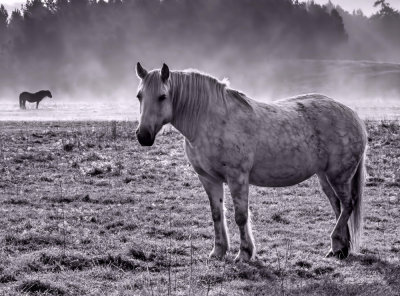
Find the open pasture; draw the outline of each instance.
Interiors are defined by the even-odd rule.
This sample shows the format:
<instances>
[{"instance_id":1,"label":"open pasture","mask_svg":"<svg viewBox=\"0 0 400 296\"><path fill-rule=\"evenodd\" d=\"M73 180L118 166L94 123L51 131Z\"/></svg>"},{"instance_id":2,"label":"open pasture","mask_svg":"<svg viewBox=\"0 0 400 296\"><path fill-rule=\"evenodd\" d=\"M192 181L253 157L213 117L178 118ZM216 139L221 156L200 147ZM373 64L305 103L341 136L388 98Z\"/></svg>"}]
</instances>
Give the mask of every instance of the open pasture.
<instances>
[{"instance_id":1,"label":"open pasture","mask_svg":"<svg viewBox=\"0 0 400 296\"><path fill-rule=\"evenodd\" d=\"M227 189L227 217L231 240L231 249L225 261L207 260L213 244L213 227L207 196L184 154L182 136L168 127L160 134L152 147L140 147L134 133L137 123L125 122L0 122L0 295L400 295L400 127L398 121L368 121L367 125L369 136L369 149L367 155L367 186L365 192L364 232L361 253L342 261L324 258L330 244L329 235L334 225L334 214L315 177L297 186L282 188L263 188L251 187L250 198L254 234L258 251L256 260L248 264L232 262L239 248L239 234L234 220L232 203Z\"/></svg>"}]
</instances>

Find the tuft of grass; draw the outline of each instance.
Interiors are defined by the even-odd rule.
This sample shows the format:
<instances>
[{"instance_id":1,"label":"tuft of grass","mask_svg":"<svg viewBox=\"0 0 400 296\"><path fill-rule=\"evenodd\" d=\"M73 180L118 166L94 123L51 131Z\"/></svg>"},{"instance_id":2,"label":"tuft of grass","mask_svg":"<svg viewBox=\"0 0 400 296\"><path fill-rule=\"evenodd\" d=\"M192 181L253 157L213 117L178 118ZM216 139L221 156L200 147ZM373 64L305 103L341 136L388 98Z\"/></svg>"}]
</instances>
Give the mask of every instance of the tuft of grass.
<instances>
[{"instance_id":1,"label":"tuft of grass","mask_svg":"<svg viewBox=\"0 0 400 296\"><path fill-rule=\"evenodd\" d=\"M125 222L123 220L119 220L117 221L113 221L113 222L106 225L105 226L106 229L108 230L116 228L120 228L125 225Z\"/></svg>"},{"instance_id":2,"label":"tuft of grass","mask_svg":"<svg viewBox=\"0 0 400 296\"><path fill-rule=\"evenodd\" d=\"M69 142L65 143L63 146L63 150L67 152L71 152L74 148L75 145L73 143Z\"/></svg>"},{"instance_id":3,"label":"tuft of grass","mask_svg":"<svg viewBox=\"0 0 400 296\"><path fill-rule=\"evenodd\" d=\"M114 269L125 271L145 271L144 266L141 265L137 263L138 262L120 255L115 255L117 256L110 254L103 256L99 256L92 259L93 260L93 264L96 265L110 267Z\"/></svg>"},{"instance_id":4,"label":"tuft of grass","mask_svg":"<svg viewBox=\"0 0 400 296\"><path fill-rule=\"evenodd\" d=\"M65 290L65 289L48 282L42 281L35 279L37 280L25 280L24 282L17 286L17 291L19 291L22 293L27 293L36 294L40 293L44 294L48 294L56 296L60 296L65 295L67 294Z\"/></svg>"},{"instance_id":5,"label":"tuft of grass","mask_svg":"<svg viewBox=\"0 0 400 296\"><path fill-rule=\"evenodd\" d=\"M301 261L297 261L295 264L295 265L300 267L303 268L308 269L312 267L312 263L305 261L299 260Z\"/></svg>"},{"instance_id":6,"label":"tuft of grass","mask_svg":"<svg viewBox=\"0 0 400 296\"><path fill-rule=\"evenodd\" d=\"M62 246L64 242L63 238L61 236L45 235L34 233L30 233L26 235L18 235L8 234L4 236L4 241L7 246L11 246L15 247L18 251L30 251L40 249L47 246Z\"/></svg>"},{"instance_id":7,"label":"tuft of grass","mask_svg":"<svg viewBox=\"0 0 400 296\"><path fill-rule=\"evenodd\" d=\"M31 203L30 201L23 198L11 198L7 200L6 199L3 203L5 204L16 205L30 205Z\"/></svg>"},{"instance_id":8,"label":"tuft of grass","mask_svg":"<svg viewBox=\"0 0 400 296\"><path fill-rule=\"evenodd\" d=\"M320 266L322 267L317 267L314 269L314 273L317 275L322 275L326 274L331 273L334 271L334 268L330 266Z\"/></svg>"},{"instance_id":9,"label":"tuft of grass","mask_svg":"<svg viewBox=\"0 0 400 296\"><path fill-rule=\"evenodd\" d=\"M204 284L208 286L214 286L223 282L224 278L223 274L216 272L212 272L214 273L208 272L210 273L204 274L199 276L199 282ZM245 277L246 279L246 276Z\"/></svg>"},{"instance_id":10,"label":"tuft of grass","mask_svg":"<svg viewBox=\"0 0 400 296\"><path fill-rule=\"evenodd\" d=\"M378 256L371 254L366 254L360 258L360 263L364 265L372 265L376 263L380 262L380 260Z\"/></svg>"},{"instance_id":11,"label":"tuft of grass","mask_svg":"<svg viewBox=\"0 0 400 296\"><path fill-rule=\"evenodd\" d=\"M271 217L272 220L278 223L285 224L290 224L289 220L288 220L281 215L283 214L278 213L274 213Z\"/></svg>"},{"instance_id":12,"label":"tuft of grass","mask_svg":"<svg viewBox=\"0 0 400 296\"><path fill-rule=\"evenodd\" d=\"M11 282L16 282L17 280L15 275L10 273L7 273L0 275L0 283L4 283L3 284Z\"/></svg>"},{"instance_id":13,"label":"tuft of grass","mask_svg":"<svg viewBox=\"0 0 400 296\"><path fill-rule=\"evenodd\" d=\"M238 266L237 275L240 278L246 280L256 281L267 280L271 280L275 279L275 277L272 272L270 267L266 266L259 262L254 262L256 263L245 264L241 264Z\"/></svg>"},{"instance_id":14,"label":"tuft of grass","mask_svg":"<svg viewBox=\"0 0 400 296\"><path fill-rule=\"evenodd\" d=\"M30 264L30 266L36 266L46 270L47 271L55 272L59 272L65 270L72 270L74 271L87 269L93 265L91 260L86 258L82 255L64 254L58 253L54 254L50 253L41 253L35 261Z\"/></svg>"},{"instance_id":15,"label":"tuft of grass","mask_svg":"<svg viewBox=\"0 0 400 296\"><path fill-rule=\"evenodd\" d=\"M301 269L296 269L295 271L298 277L299 276L301 278L306 279L310 279L315 277L315 275L307 270Z\"/></svg>"},{"instance_id":16,"label":"tuft of grass","mask_svg":"<svg viewBox=\"0 0 400 296\"><path fill-rule=\"evenodd\" d=\"M129 249L129 255L136 259L143 261L148 261L146 260L152 259L150 257L146 256L145 252L139 248L135 248L133 247Z\"/></svg>"}]
</instances>

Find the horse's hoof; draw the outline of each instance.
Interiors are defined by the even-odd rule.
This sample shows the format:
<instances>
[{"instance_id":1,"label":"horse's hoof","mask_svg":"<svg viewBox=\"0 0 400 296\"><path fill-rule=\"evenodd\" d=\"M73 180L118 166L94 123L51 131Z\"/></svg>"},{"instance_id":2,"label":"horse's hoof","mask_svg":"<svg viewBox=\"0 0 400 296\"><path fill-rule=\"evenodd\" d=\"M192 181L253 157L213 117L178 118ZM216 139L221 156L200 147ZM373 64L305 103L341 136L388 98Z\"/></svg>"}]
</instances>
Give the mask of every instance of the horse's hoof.
<instances>
[{"instance_id":1,"label":"horse's hoof","mask_svg":"<svg viewBox=\"0 0 400 296\"><path fill-rule=\"evenodd\" d=\"M332 249L326 254L326 258L329 258L334 256L334 254L332 250Z\"/></svg>"},{"instance_id":2,"label":"horse's hoof","mask_svg":"<svg viewBox=\"0 0 400 296\"><path fill-rule=\"evenodd\" d=\"M251 256L248 252L244 251L240 250L242 251L239 251L239 252L235 258L235 262L248 262L252 260L254 256Z\"/></svg>"},{"instance_id":3,"label":"horse's hoof","mask_svg":"<svg viewBox=\"0 0 400 296\"><path fill-rule=\"evenodd\" d=\"M334 255L337 258L341 260L346 259L348 257L349 253L349 248L347 247L345 247L340 250L335 252Z\"/></svg>"},{"instance_id":4,"label":"horse's hoof","mask_svg":"<svg viewBox=\"0 0 400 296\"><path fill-rule=\"evenodd\" d=\"M225 257L226 253L227 250L224 251L223 249L219 248L214 248L209 255L209 258L212 259L222 260Z\"/></svg>"}]
</instances>

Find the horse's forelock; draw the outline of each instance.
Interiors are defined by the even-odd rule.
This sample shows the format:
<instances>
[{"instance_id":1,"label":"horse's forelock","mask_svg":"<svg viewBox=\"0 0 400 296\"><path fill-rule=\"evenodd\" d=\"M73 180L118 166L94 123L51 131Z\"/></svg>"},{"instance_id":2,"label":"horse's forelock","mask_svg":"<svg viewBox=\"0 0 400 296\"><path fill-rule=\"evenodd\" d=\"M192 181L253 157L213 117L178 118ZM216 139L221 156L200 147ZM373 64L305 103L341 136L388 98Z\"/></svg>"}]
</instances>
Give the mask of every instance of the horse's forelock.
<instances>
[{"instance_id":1,"label":"horse's forelock","mask_svg":"<svg viewBox=\"0 0 400 296\"><path fill-rule=\"evenodd\" d=\"M144 89L151 92L152 93L156 93L160 92L162 84L161 76L159 72L160 71L154 70L152 72L151 70L142 81L142 89Z\"/></svg>"}]
</instances>

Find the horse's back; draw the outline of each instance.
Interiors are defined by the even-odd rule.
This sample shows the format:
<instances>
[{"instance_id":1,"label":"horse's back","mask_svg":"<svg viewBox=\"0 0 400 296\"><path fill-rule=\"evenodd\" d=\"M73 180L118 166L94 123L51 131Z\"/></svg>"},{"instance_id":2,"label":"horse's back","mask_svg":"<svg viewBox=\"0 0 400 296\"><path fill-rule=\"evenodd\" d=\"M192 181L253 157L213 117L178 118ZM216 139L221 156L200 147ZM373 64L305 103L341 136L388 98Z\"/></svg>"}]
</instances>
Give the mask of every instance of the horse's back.
<instances>
[{"instance_id":1,"label":"horse's back","mask_svg":"<svg viewBox=\"0 0 400 296\"><path fill-rule=\"evenodd\" d=\"M311 125L315 128L321 140L337 142L346 145L350 142L361 142L365 147L367 139L367 132L364 124L355 111L343 104L328 97L317 94L308 94L283 100L277 101L276 103L284 108L284 106L289 106L295 110L300 115L305 117L309 123Z\"/></svg>"},{"instance_id":2,"label":"horse's back","mask_svg":"<svg viewBox=\"0 0 400 296\"><path fill-rule=\"evenodd\" d=\"M307 94L276 101L274 103L282 112L291 113L293 118L303 118L321 134L329 134L333 132L339 132L341 137L343 133L354 133L359 134L362 138L366 137L366 131L364 123L359 117L356 112L347 106L337 101L323 95L317 94Z\"/></svg>"}]
</instances>

